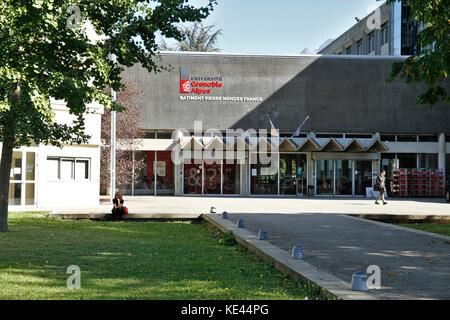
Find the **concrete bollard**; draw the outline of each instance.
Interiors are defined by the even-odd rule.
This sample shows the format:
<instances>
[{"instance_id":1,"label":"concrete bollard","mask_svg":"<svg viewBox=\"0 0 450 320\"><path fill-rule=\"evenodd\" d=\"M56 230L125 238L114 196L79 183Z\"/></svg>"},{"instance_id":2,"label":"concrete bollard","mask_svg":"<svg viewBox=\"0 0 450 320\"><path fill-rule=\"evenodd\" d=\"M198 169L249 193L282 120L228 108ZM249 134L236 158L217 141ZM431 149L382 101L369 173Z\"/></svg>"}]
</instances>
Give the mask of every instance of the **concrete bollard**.
<instances>
[{"instance_id":1,"label":"concrete bollard","mask_svg":"<svg viewBox=\"0 0 450 320\"><path fill-rule=\"evenodd\" d=\"M245 224L243 219L238 219L237 224L237 228L243 228L241 229L245 228Z\"/></svg>"},{"instance_id":2,"label":"concrete bollard","mask_svg":"<svg viewBox=\"0 0 450 320\"><path fill-rule=\"evenodd\" d=\"M258 235L258 240L268 240L268 232L266 230L262 229L263 230L259 230Z\"/></svg>"},{"instance_id":3,"label":"concrete bollard","mask_svg":"<svg viewBox=\"0 0 450 320\"><path fill-rule=\"evenodd\" d=\"M351 286L353 291L368 291L367 282L367 275L363 272L357 272L352 275Z\"/></svg>"},{"instance_id":4,"label":"concrete bollard","mask_svg":"<svg viewBox=\"0 0 450 320\"><path fill-rule=\"evenodd\" d=\"M222 219L223 219L227 220L229 216L228 217L228 212L224 211L222 214Z\"/></svg>"},{"instance_id":5,"label":"concrete bollard","mask_svg":"<svg viewBox=\"0 0 450 320\"><path fill-rule=\"evenodd\" d=\"M292 258L295 259L304 259L304 253L303 249L301 245L295 245L292 249Z\"/></svg>"}]
</instances>

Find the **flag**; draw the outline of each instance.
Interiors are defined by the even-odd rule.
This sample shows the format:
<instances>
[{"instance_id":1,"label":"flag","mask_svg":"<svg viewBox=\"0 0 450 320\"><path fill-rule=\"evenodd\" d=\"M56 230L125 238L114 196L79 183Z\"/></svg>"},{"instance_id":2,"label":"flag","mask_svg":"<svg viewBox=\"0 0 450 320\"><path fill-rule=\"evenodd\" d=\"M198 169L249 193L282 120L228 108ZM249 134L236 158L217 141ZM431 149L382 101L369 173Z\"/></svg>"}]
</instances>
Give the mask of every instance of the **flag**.
<instances>
[{"instance_id":1,"label":"flag","mask_svg":"<svg viewBox=\"0 0 450 320\"><path fill-rule=\"evenodd\" d=\"M301 129L306 122L309 118L310 117L309 114L297 129L293 135L292 137L296 137L300 136Z\"/></svg>"},{"instance_id":2,"label":"flag","mask_svg":"<svg viewBox=\"0 0 450 320\"><path fill-rule=\"evenodd\" d=\"M279 132L278 131L275 127L270 117L269 116L268 114L267 116L271 125L271 136L273 137L277 137L279 136Z\"/></svg>"}]
</instances>

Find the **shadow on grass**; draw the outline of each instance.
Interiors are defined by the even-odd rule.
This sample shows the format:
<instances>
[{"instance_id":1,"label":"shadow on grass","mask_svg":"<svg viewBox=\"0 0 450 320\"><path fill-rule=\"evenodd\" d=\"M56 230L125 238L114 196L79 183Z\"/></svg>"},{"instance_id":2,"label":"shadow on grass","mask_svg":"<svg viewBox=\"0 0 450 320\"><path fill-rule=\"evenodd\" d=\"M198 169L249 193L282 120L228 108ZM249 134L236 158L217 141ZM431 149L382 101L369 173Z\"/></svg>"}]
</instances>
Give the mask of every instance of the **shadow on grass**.
<instances>
[{"instance_id":1,"label":"shadow on grass","mask_svg":"<svg viewBox=\"0 0 450 320\"><path fill-rule=\"evenodd\" d=\"M301 284L287 279L270 266L256 259L253 255L230 243L224 245L206 225L198 224L148 222L138 223L47 220L31 217L15 217L11 218L11 228L17 231L0 236L1 245L0 250L0 281L2 285L0 292L0 299L302 299L306 296L311 299L320 297L315 290ZM66 288L67 277L66 270L69 265L78 265L81 269L81 290L71 291Z\"/></svg>"}]
</instances>

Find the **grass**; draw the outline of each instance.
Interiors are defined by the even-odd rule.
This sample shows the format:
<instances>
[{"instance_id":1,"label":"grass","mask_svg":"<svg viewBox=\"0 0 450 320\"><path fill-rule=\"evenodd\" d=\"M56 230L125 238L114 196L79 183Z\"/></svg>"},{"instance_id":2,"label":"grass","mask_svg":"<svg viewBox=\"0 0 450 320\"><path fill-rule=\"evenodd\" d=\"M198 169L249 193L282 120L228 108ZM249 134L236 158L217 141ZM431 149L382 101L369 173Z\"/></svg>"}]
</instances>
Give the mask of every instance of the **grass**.
<instances>
[{"instance_id":1,"label":"grass","mask_svg":"<svg viewBox=\"0 0 450 320\"><path fill-rule=\"evenodd\" d=\"M253 254L236 245L229 235L223 235L206 224L179 222L166 223L160 222L109 222L77 221L46 218L36 213L12 213L10 217L10 233L0 234L0 299L197 299L305 299L326 299L317 288L288 279L271 266L255 258ZM69 290L66 285L67 277L66 270L69 265L78 265L81 270L81 290Z\"/></svg>"},{"instance_id":2,"label":"grass","mask_svg":"<svg viewBox=\"0 0 450 320\"><path fill-rule=\"evenodd\" d=\"M446 224L428 223L421 223L419 224L400 224L401 226L415 229L432 233L450 236L450 224Z\"/></svg>"}]
</instances>

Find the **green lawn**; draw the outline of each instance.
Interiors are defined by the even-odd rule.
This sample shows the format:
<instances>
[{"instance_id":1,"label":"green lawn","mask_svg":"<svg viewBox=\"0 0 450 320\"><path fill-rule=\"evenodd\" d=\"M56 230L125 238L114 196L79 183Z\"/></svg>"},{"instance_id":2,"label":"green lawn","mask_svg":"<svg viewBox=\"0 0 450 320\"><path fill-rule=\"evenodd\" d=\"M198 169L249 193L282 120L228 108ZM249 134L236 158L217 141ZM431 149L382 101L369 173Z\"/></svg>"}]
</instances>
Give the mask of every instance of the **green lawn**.
<instances>
[{"instance_id":1,"label":"green lawn","mask_svg":"<svg viewBox=\"0 0 450 320\"><path fill-rule=\"evenodd\" d=\"M42 214L30 213L10 214L10 233L0 235L0 299L304 299L317 299L322 298L317 289L289 280L272 267L254 258L253 254L233 244L231 240L206 224L149 222L108 222L74 221L44 218ZM69 290L66 286L67 277L66 270L69 265L78 265L81 269L81 290Z\"/></svg>"},{"instance_id":2,"label":"green lawn","mask_svg":"<svg viewBox=\"0 0 450 320\"><path fill-rule=\"evenodd\" d=\"M429 223L425 223L423 224L399 224L402 226L424 231L443 235L450 236L450 224L443 224Z\"/></svg>"}]
</instances>

